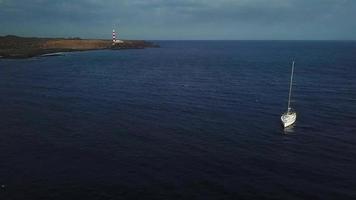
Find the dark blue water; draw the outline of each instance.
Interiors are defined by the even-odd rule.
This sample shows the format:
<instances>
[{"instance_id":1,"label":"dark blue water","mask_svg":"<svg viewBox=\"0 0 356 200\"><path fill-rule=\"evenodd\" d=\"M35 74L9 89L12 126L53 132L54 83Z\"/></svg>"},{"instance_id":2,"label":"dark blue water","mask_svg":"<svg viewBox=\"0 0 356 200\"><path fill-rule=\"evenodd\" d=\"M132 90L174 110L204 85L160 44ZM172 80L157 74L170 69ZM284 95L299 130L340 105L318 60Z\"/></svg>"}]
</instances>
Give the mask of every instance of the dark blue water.
<instances>
[{"instance_id":1,"label":"dark blue water","mask_svg":"<svg viewBox=\"0 0 356 200\"><path fill-rule=\"evenodd\" d=\"M97 51L70 53L62 57L35 58L22 60L0 60L0 199L238 199L356 199L356 42L278 41L160 41L161 48L120 51ZM298 113L297 123L293 128L286 130L281 129L280 116L286 109L292 58L296 63L292 105Z\"/></svg>"}]
</instances>

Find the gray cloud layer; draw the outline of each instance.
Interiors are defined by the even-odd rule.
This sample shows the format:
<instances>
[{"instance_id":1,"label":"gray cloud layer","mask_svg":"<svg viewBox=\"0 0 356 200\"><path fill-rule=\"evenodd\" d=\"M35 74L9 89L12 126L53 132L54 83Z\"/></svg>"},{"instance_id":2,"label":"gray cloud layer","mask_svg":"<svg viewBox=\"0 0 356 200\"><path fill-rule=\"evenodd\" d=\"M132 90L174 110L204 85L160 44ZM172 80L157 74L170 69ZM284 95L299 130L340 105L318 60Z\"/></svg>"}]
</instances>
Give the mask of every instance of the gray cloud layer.
<instances>
[{"instance_id":1,"label":"gray cloud layer","mask_svg":"<svg viewBox=\"0 0 356 200\"><path fill-rule=\"evenodd\" d=\"M53 0L33 0L25 2L21 0L0 0L0 34L14 34L38 36L75 36L95 38L110 38L110 32L113 27L119 28L120 35L125 38L160 39L356 39L356 0L219 0L182 0L178 1L170 0Z\"/></svg>"}]
</instances>

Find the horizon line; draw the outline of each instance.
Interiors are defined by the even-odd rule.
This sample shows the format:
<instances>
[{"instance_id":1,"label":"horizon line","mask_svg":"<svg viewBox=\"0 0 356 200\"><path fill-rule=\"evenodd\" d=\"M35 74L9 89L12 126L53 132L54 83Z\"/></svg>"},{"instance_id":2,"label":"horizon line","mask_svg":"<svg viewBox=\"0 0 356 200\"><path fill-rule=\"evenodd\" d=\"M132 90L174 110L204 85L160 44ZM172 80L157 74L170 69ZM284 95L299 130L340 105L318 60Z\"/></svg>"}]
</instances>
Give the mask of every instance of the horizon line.
<instances>
[{"instance_id":1,"label":"horizon line","mask_svg":"<svg viewBox=\"0 0 356 200\"><path fill-rule=\"evenodd\" d=\"M151 39L145 38L147 39L141 38L140 39L134 38L130 38L124 39L126 38L121 38L121 40L137 40L158 41L356 41L356 39L155 39ZM11 36L27 38L41 38L66 39L77 38L85 40L112 40L111 38L91 37L87 37L81 38L83 37L69 36L26 36L11 34L6 34L4 35L0 35L0 37L4 37Z\"/></svg>"}]
</instances>

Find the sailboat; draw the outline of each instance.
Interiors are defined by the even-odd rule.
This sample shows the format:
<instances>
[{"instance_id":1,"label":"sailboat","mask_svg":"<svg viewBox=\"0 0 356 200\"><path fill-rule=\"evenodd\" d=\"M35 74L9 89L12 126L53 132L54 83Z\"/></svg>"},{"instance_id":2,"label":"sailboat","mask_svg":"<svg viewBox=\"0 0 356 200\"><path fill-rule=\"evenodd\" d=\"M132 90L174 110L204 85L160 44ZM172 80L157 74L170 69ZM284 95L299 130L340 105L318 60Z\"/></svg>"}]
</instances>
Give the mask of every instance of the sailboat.
<instances>
[{"instance_id":1,"label":"sailboat","mask_svg":"<svg viewBox=\"0 0 356 200\"><path fill-rule=\"evenodd\" d=\"M293 77L295 61L293 61L292 64L292 69L290 81L289 94L288 103L288 107L287 112L283 113L281 117L281 120L284 128L290 126L295 123L297 115L297 113L291 108L290 104L291 96L293 81Z\"/></svg>"}]
</instances>

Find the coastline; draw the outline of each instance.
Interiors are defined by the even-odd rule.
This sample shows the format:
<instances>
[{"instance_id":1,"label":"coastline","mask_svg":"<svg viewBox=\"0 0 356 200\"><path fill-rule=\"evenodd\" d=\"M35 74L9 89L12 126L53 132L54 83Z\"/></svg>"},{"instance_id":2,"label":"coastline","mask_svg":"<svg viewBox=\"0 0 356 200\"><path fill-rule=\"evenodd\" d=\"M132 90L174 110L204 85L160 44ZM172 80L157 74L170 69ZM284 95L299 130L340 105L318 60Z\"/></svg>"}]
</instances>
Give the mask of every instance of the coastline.
<instances>
[{"instance_id":1,"label":"coastline","mask_svg":"<svg viewBox=\"0 0 356 200\"><path fill-rule=\"evenodd\" d=\"M109 49L113 50L128 49L139 49L148 48L159 47L158 45L142 40L124 40L123 43L118 43L113 45L111 40L91 39L69 38L46 38L24 37L12 36L0 36L0 59L8 58L13 59L29 58L39 56L54 55L58 53L66 52L81 51L96 50Z\"/></svg>"}]
</instances>

